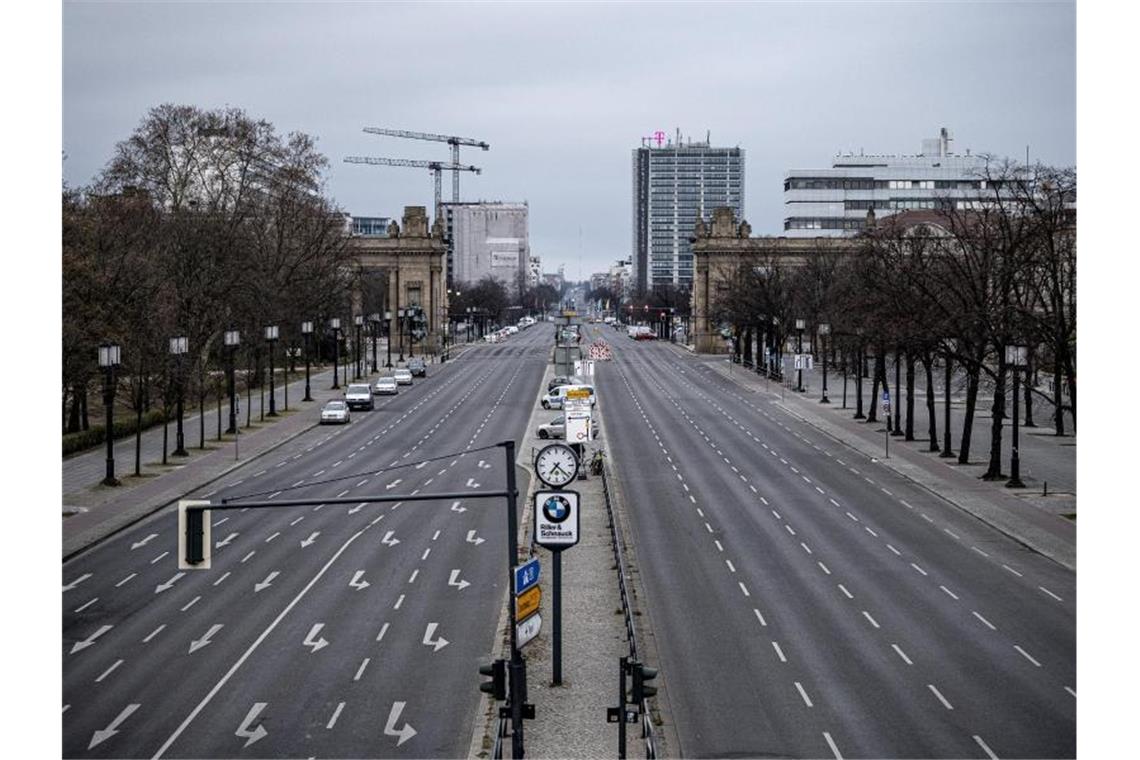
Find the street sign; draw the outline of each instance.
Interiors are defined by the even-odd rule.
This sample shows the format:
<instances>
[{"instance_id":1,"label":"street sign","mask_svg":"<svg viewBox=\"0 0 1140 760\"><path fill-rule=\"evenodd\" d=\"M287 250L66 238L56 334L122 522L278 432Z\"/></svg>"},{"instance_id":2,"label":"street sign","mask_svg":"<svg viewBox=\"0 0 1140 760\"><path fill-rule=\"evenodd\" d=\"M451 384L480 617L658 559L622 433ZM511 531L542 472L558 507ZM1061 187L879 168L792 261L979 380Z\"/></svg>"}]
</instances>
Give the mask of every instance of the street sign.
<instances>
[{"instance_id":1,"label":"street sign","mask_svg":"<svg viewBox=\"0 0 1140 760\"><path fill-rule=\"evenodd\" d=\"M533 586L516 597L516 621L524 620L538 611L541 603L541 587L537 586Z\"/></svg>"},{"instance_id":2,"label":"street sign","mask_svg":"<svg viewBox=\"0 0 1140 760\"><path fill-rule=\"evenodd\" d=\"M565 435L568 443L584 443L590 441L591 431L591 413L588 406L581 410L566 410L564 413Z\"/></svg>"},{"instance_id":3,"label":"street sign","mask_svg":"<svg viewBox=\"0 0 1140 760\"><path fill-rule=\"evenodd\" d=\"M570 388L566 390L565 399L582 399L589 400L591 393L587 388Z\"/></svg>"},{"instance_id":4,"label":"street sign","mask_svg":"<svg viewBox=\"0 0 1140 760\"><path fill-rule=\"evenodd\" d=\"M541 630L542 622L541 615L536 613L522 622L516 625L516 633L517 645L520 649L534 639Z\"/></svg>"},{"instance_id":5,"label":"street sign","mask_svg":"<svg viewBox=\"0 0 1140 760\"><path fill-rule=\"evenodd\" d=\"M882 395L882 407L884 411L890 411L890 398L889 391L884 391Z\"/></svg>"},{"instance_id":6,"label":"street sign","mask_svg":"<svg viewBox=\"0 0 1140 760\"><path fill-rule=\"evenodd\" d=\"M543 547L555 550L560 550L576 545L579 540L579 494L575 491L537 491L534 496L534 541Z\"/></svg>"},{"instance_id":7,"label":"street sign","mask_svg":"<svg viewBox=\"0 0 1140 760\"><path fill-rule=\"evenodd\" d=\"M521 594L538 582L541 568L537 557L514 569L514 592L516 596Z\"/></svg>"}]
</instances>

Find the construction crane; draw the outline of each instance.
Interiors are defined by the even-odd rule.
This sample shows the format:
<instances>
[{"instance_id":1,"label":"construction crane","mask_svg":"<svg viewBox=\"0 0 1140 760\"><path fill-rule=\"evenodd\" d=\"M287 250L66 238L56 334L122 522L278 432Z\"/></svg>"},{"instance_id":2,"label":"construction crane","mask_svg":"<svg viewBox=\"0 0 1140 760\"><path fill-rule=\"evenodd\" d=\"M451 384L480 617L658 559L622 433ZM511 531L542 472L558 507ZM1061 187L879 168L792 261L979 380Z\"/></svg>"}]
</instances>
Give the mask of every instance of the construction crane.
<instances>
[{"instance_id":1,"label":"construction crane","mask_svg":"<svg viewBox=\"0 0 1140 760\"><path fill-rule=\"evenodd\" d=\"M460 171L470 171L481 175L481 168L469 165L462 165L457 162L447 163L435 161L373 157L349 156L344 159L345 163L422 168L428 168L434 175L434 195L436 216L439 217L441 210L442 189L441 178L443 171L452 171L457 178Z\"/></svg>"},{"instance_id":2,"label":"construction crane","mask_svg":"<svg viewBox=\"0 0 1140 760\"><path fill-rule=\"evenodd\" d=\"M489 144L483 141L463 137L390 129L371 127L366 127L362 130L367 133L409 139L415 139L449 143L451 147L452 159L452 165L458 166L460 162L459 149L460 145L478 147L485 151L489 150ZM452 174L452 202L459 202L459 171L451 168ZM437 193L437 210L439 206L439 198Z\"/></svg>"}]
</instances>

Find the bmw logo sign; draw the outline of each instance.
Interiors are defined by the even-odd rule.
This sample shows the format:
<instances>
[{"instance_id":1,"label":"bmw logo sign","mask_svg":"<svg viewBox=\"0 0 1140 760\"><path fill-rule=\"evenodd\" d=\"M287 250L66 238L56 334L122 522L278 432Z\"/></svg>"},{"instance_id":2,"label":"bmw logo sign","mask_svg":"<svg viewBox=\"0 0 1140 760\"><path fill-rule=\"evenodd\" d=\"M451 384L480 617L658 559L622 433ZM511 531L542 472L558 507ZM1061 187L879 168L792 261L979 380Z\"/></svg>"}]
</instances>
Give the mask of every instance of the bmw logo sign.
<instances>
[{"instance_id":1,"label":"bmw logo sign","mask_svg":"<svg viewBox=\"0 0 1140 760\"><path fill-rule=\"evenodd\" d=\"M564 521L569 517L571 510L570 504L565 497L558 495L554 495L545 500L542 507L544 516L552 523L560 523Z\"/></svg>"}]
</instances>

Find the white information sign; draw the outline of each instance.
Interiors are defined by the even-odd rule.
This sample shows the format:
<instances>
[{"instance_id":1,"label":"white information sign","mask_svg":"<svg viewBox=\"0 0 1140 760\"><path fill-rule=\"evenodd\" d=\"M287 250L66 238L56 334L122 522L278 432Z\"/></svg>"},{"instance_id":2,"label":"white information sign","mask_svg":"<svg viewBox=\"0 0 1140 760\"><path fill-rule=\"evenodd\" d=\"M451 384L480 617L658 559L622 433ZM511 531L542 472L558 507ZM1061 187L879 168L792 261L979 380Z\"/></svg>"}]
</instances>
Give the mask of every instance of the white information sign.
<instances>
[{"instance_id":1,"label":"white information sign","mask_svg":"<svg viewBox=\"0 0 1140 760\"><path fill-rule=\"evenodd\" d=\"M536 543L548 549L559 550L571 547L579 542L579 495L577 491L537 491L534 496L534 538Z\"/></svg>"},{"instance_id":2,"label":"white information sign","mask_svg":"<svg viewBox=\"0 0 1140 760\"><path fill-rule=\"evenodd\" d=\"M564 410L565 418L565 429L566 441L571 444L589 442L591 438L591 424L592 424L590 407L586 405L584 409Z\"/></svg>"},{"instance_id":3,"label":"white information sign","mask_svg":"<svg viewBox=\"0 0 1140 760\"><path fill-rule=\"evenodd\" d=\"M540 613L535 613L524 621L516 625L516 630L517 646L521 648L534 639L541 630L542 621Z\"/></svg>"}]
</instances>

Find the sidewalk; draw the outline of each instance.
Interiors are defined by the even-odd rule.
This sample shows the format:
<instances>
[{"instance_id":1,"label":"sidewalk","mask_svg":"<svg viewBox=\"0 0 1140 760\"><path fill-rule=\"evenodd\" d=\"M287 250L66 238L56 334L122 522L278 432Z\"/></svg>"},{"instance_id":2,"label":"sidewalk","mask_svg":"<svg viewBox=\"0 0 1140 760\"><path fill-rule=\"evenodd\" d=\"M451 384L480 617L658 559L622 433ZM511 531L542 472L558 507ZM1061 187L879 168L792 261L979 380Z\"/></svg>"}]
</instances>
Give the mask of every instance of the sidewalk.
<instances>
[{"instance_id":1,"label":"sidewalk","mask_svg":"<svg viewBox=\"0 0 1140 760\"><path fill-rule=\"evenodd\" d=\"M782 393L779 383L772 382L767 386L761 375L731 364L720 356L699 356L701 362L746 390L756 394L866 457L871 463L887 467L1009 536L1070 569L1076 570L1076 523L1059 515L1075 511L1075 498L1068 495L1049 496L1004 488L1004 482L985 482L976 476L977 465L958 465L956 459L940 459L936 454L920 450L926 441L904 442L902 438L891 438L889 458L884 459L884 422L868 424L852 419L853 409L842 409L839 404L822 405L816 396L788 390Z\"/></svg>"}]
</instances>

